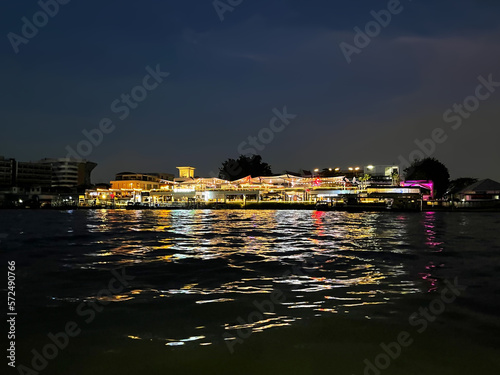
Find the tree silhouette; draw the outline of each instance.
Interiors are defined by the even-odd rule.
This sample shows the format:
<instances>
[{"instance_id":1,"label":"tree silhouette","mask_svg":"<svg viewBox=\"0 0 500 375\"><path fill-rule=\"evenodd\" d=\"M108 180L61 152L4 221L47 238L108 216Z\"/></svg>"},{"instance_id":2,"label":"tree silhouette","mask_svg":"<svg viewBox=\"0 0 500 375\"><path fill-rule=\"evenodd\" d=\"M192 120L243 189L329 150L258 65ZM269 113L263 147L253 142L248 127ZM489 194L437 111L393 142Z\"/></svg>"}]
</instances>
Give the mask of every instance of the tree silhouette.
<instances>
[{"instance_id":1,"label":"tree silhouette","mask_svg":"<svg viewBox=\"0 0 500 375\"><path fill-rule=\"evenodd\" d=\"M250 156L240 155L238 159L229 159L223 162L221 168L219 168L219 178L232 181L251 175L252 177L265 176L272 176L271 166L269 164L262 162L262 157L259 155L252 155Z\"/></svg>"},{"instance_id":2,"label":"tree silhouette","mask_svg":"<svg viewBox=\"0 0 500 375\"><path fill-rule=\"evenodd\" d=\"M422 160L415 159L412 164L404 170L405 174L406 180L430 180L434 182L435 196L437 198L441 198L446 192L450 182L450 177L448 169L443 163L434 158L426 158Z\"/></svg>"}]
</instances>

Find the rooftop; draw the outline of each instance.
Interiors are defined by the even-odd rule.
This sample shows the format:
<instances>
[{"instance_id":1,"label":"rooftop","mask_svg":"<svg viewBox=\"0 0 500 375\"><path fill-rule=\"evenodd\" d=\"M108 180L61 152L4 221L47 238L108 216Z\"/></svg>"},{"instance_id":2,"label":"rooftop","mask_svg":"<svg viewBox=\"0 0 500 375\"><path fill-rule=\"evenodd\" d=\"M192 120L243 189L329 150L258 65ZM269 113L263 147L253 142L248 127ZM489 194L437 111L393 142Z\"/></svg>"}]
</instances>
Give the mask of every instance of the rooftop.
<instances>
[{"instance_id":1,"label":"rooftop","mask_svg":"<svg viewBox=\"0 0 500 375\"><path fill-rule=\"evenodd\" d=\"M485 179L480 181L479 181L465 188L461 191L462 194L467 193L487 192L488 191L500 191L500 183L490 179Z\"/></svg>"}]
</instances>

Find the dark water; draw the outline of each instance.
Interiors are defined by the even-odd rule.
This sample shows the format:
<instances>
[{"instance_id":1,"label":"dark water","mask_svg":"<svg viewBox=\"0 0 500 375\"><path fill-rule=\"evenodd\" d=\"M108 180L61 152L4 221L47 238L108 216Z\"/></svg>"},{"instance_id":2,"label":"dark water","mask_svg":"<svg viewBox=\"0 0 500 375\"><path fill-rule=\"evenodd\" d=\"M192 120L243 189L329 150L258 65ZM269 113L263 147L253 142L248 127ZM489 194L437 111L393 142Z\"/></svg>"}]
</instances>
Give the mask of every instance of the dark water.
<instances>
[{"instance_id":1,"label":"dark water","mask_svg":"<svg viewBox=\"0 0 500 375\"><path fill-rule=\"evenodd\" d=\"M16 364L32 368L33 349L41 353L50 341L47 334L64 331L67 322L75 322L79 332L40 369L43 374L122 374L126 373L191 374L362 374L368 361L374 362L384 343L394 342L402 331L407 331L413 342L381 369L365 370L370 374L454 374L487 373L500 371L499 351L500 267L500 213L355 213L298 211L0 211L1 260L7 276L7 260L15 260L17 279ZM434 307L424 325L420 309L430 305ZM444 303L440 293L446 292L457 299ZM123 284L114 281L116 274L127 275ZM450 288L446 281L462 286L457 289ZM408 318L418 312L412 324Z\"/></svg>"}]
</instances>

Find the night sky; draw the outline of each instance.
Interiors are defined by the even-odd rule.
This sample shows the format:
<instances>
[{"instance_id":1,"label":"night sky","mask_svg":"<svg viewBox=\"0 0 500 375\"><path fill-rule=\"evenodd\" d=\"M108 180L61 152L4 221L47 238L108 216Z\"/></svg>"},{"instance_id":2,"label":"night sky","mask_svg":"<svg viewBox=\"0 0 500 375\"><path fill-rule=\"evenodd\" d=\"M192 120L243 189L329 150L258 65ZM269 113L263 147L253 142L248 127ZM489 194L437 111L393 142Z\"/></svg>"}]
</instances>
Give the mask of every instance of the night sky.
<instances>
[{"instance_id":1,"label":"night sky","mask_svg":"<svg viewBox=\"0 0 500 375\"><path fill-rule=\"evenodd\" d=\"M482 80L500 82L500 4L499 0L453 1L402 1L386 26L370 38L368 45L351 54L349 64L339 44L343 42L354 47L355 27L362 29L374 18L370 11L388 10L388 1L276 0L221 0L218 4L241 3L219 15L212 0L69 1L32 36L20 42L10 32L22 38L23 16L30 22L41 8L34 0L2 1L0 13L3 39L0 49L2 86L0 155L24 161L66 156L68 146L75 150L85 137L81 131L99 128L101 120L108 118L107 131L85 157L99 164L93 175L93 182L106 182L122 171L177 173L176 166L190 165L197 168L196 175L207 176L217 171L222 161L248 151L248 137L257 137L262 157L275 171L397 163L418 149L414 140L425 140L436 134L441 143L425 142L430 154L448 166L452 177L500 178L499 116L500 84L477 89ZM143 100L124 111L121 96L134 90ZM145 80L150 90L141 89L148 67L169 73L168 77ZM273 120L275 131L262 130L286 107L288 124ZM465 102L471 110L462 109L463 116L454 112L453 105ZM38 14L39 25L45 20Z\"/></svg>"}]
</instances>

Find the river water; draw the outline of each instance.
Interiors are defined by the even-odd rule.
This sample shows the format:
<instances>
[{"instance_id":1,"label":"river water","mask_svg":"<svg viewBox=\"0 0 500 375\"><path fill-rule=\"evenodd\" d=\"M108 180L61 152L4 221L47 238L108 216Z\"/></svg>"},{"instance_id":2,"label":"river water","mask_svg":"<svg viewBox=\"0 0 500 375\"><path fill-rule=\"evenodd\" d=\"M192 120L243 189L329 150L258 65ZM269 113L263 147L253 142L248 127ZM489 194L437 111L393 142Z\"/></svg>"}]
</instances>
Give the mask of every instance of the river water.
<instances>
[{"instance_id":1,"label":"river water","mask_svg":"<svg viewBox=\"0 0 500 375\"><path fill-rule=\"evenodd\" d=\"M359 213L306 211L194 210L153 211L99 210L52 211L4 210L0 212L0 255L5 274L3 290L7 290L7 261L16 261L16 366L24 365L21 372L4 365L11 373L70 374L375 374L453 374L492 373L500 371L500 282L500 213L427 212L423 213ZM53 337L59 337L59 348L52 345Z\"/></svg>"}]
</instances>

